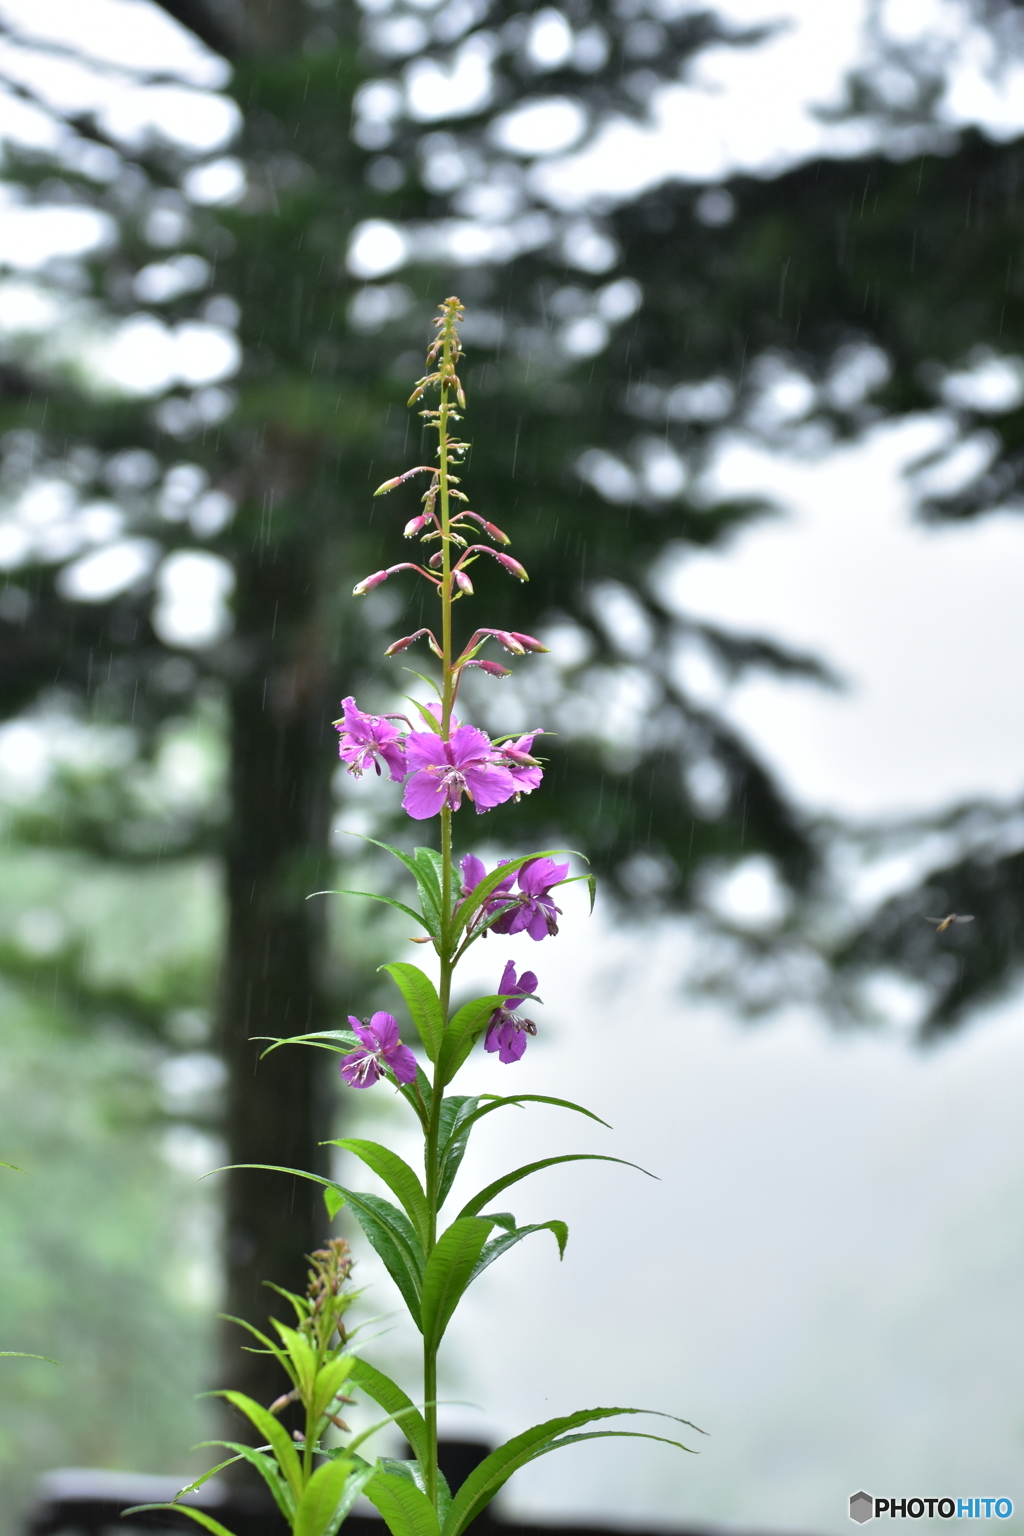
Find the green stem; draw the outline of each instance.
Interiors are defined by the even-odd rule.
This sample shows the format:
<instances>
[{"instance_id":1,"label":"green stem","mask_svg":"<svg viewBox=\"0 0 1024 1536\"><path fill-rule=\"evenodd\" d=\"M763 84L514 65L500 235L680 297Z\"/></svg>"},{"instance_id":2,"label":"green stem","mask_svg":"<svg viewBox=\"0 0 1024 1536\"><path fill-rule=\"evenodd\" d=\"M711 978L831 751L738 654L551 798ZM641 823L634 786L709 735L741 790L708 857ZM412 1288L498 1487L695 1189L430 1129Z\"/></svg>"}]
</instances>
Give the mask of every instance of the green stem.
<instances>
[{"instance_id":1,"label":"green stem","mask_svg":"<svg viewBox=\"0 0 1024 1536\"><path fill-rule=\"evenodd\" d=\"M453 367L450 326L446 326L441 363L440 401L437 419L438 439L438 471L442 561L440 595L441 604L442 694L441 735L445 741L449 740L454 694L452 667L452 574L451 569L448 416L450 410L448 376ZM453 967L451 927L452 901L452 845L451 808L446 803L441 810L442 903L439 993L441 1016L447 1028ZM438 1196L438 1145L443 1086L435 1070L425 1149L425 1164L428 1223L426 1252L428 1259L437 1239ZM437 1349L424 1341L423 1369L424 1412L428 1446L428 1462L423 1472L427 1496L436 1509L438 1501L437 1433Z\"/></svg>"}]
</instances>

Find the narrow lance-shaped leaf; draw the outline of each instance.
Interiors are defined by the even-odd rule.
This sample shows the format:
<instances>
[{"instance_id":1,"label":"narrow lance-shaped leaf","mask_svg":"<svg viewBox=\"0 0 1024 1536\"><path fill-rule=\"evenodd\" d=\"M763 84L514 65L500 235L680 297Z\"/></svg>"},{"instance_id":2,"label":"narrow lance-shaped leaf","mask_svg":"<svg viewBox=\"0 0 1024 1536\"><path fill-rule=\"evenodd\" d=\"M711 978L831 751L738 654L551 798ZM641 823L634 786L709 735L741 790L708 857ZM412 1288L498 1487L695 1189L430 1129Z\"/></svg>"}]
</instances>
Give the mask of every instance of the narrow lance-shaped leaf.
<instances>
[{"instance_id":1,"label":"narrow lance-shaped leaf","mask_svg":"<svg viewBox=\"0 0 1024 1536\"><path fill-rule=\"evenodd\" d=\"M369 1397L396 1419L421 1464L427 1461L428 1444L426 1423L421 1413L402 1389L382 1372L357 1355L353 1360L351 1379L364 1389Z\"/></svg>"},{"instance_id":2,"label":"narrow lance-shaped leaf","mask_svg":"<svg viewBox=\"0 0 1024 1536\"><path fill-rule=\"evenodd\" d=\"M430 1501L410 1478L377 1472L366 1484L364 1492L383 1517L393 1536L439 1536L440 1527L436 1512Z\"/></svg>"},{"instance_id":3,"label":"narrow lance-shaped leaf","mask_svg":"<svg viewBox=\"0 0 1024 1536\"><path fill-rule=\"evenodd\" d=\"M380 967L392 977L402 994L430 1060L436 1062L445 1031L438 995L433 983L419 968L406 962L395 962Z\"/></svg>"},{"instance_id":4,"label":"narrow lance-shaped leaf","mask_svg":"<svg viewBox=\"0 0 1024 1536\"><path fill-rule=\"evenodd\" d=\"M422 914L399 900L385 895L352 889L341 888L336 890L328 890L311 893L310 899L314 896L339 895L350 895L381 902L401 911L422 927L433 937L439 937L438 923L429 920L430 913Z\"/></svg>"},{"instance_id":5,"label":"narrow lance-shaped leaf","mask_svg":"<svg viewBox=\"0 0 1024 1536\"><path fill-rule=\"evenodd\" d=\"M322 1536L335 1522L334 1518L351 1476L355 1470L355 1463L349 1458L329 1461L318 1467L309 1480L297 1505L292 1528L292 1536Z\"/></svg>"},{"instance_id":6,"label":"narrow lance-shaped leaf","mask_svg":"<svg viewBox=\"0 0 1024 1536\"><path fill-rule=\"evenodd\" d=\"M517 1227L488 1242L483 1248L470 1276L469 1283L473 1282L483 1270L526 1237L539 1231L550 1231L555 1237L558 1247L560 1261L563 1257L568 1237L568 1228L565 1222L557 1219L553 1219L546 1222Z\"/></svg>"},{"instance_id":7,"label":"narrow lance-shaped leaf","mask_svg":"<svg viewBox=\"0 0 1024 1536\"><path fill-rule=\"evenodd\" d=\"M265 1481L277 1505L285 1519L290 1522L295 1508L295 1500L289 1486L281 1474L279 1465L274 1458L265 1454L269 1447L254 1448L241 1443L224 1440L201 1442L201 1448L207 1446L217 1446L232 1450L236 1453L233 1457L211 1468L177 1495L174 1507L183 1496L198 1489L207 1481L226 1467L242 1460L252 1466Z\"/></svg>"},{"instance_id":8,"label":"narrow lance-shaped leaf","mask_svg":"<svg viewBox=\"0 0 1024 1536\"><path fill-rule=\"evenodd\" d=\"M470 1001L459 1009L445 1031L437 1059L439 1079L442 1085L447 1084L456 1074L465 1061L494 1011L506 1002L504 995L489 995Z\"/></svg>"},{"instance_id":9,"label":"narrow lance-shaped leaf","mask_svg":"<svg viewBox=\"0 0 1024 1536\"><path fill-rule=\"evenodd\" d=\"M354 1192L324 1177L305 1171L277 1165L241 1164L231 1166L238 1169L246 1168L290 1174L336 1190L350 1205L365 1234L378 1253L401 1292L412 1316L418 1324L420 1283L422 1274L423 1252L414 1228L405 1215L381 1197ZM215 1169L203 1177L228 1169Z\"/></svg>"},{"instance_id":10,"label":"narrow lance-shaped leaf","mask_svg":"<svg viewBox=\"0 0 1024 1536\"><path fill-rule=\"evenodd\" d=\"M222 1397L245 1414L268 1442L276 1458L293 1497L297 1504L302 1492L302 1477L301 1464L294 1445L283 1425L264 1407L243 1393L230 1390L221 1390L212 1395Z\"/></svg>"},{"instance_id":11,"label":"narrow lance-shaped leaf","mask_svg":"<svg viewBox=\"0 0 1024 1536\"><path fill-rule=\"evenodd\" d=\"M124 1516L148 1511L167 1510L176 1510L202 1526L214 1536L234 1536L225 1526L207 1513L192 1506L173 1504L145 1504L123 1511Z\"/></svg>"},{"instance_id":12,"label":"narrow lance-shaped leaf","mask_svg":"<svg viewBox=\"0 0 1024 1536\"><path fill-rule=\"evenodd\" d=\"M460 1536L470 1522L482 1512L513 1473L550 1449L556 1448L560 1437L569 1431L601 1419L624 1415L633 1416L650 1412L697 1429L691 1422L673 1415L632 1408L609 1407L583 1410L533 1426L499 1447L471 1472L456 1495L444 1525L443 1536ZM689 1449L678 1442L669 1442L684 1450Z\"/></svg>"},{"instance_id":13,"label":"narrow lance-shaped leaf","mask_svg":"<svg viewBox=\"0 0 1024 1536\"><path fill-rule=\"evenodd\" d=\"M477 1194L459 1211L459 1217L463 1218L477 1215L490 1200L515 1183L536 1172L552 1166L578 1161L605 1161L636 1169L650 1177L656 1177L637 1165L622 1159L599 1154L568 1154L540 1160L521 1167L495 1181Z\"/></svg>"},{"instance_id":14,"label":"narrow lance-shaped leaf","mask_svg":"<svg viewBox=\"0 0 1024 1536\"><path fill-rule=\"evenodd\" d=\"M425 1249L429 1219L426 1197L419 1179L411 1167L395 1153L378 1143L357 1138L341 1138L324 1143L353 1153L373 1172L384 1181L399 1200L414 1226Z\"/></svg>"},{"instance_id":15,"label":"narrow lance-shaped leaf","mask_svg":"<svg viewBox=\"0 0 1024 1536\"><path fill-rule=\"evenodd\" d=\"M421 1326L426 1347L436 1350L453 1313L468 1284L492 1228L491 1221L473 1216L456 1220L440 1237L427 1262L423 1277L421 1311Z\"/></svg>"}]
</instances>

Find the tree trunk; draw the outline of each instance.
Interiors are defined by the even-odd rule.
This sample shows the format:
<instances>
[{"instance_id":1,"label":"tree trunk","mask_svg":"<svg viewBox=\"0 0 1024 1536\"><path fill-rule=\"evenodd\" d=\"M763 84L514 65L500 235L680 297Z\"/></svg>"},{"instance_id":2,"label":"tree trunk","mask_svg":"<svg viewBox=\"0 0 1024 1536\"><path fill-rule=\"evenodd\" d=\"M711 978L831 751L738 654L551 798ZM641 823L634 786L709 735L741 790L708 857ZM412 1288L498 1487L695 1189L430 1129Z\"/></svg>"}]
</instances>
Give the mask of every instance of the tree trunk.
<instances>
[{"instance_id":1,"label":"tree trunk","mask_svg":"<svg viewBox=\"0 0 1024 1536\"><path fill-rule=\"evenodd\" d=\"M331 720L338 702L330 695L332 635L324 614L332 609L330 563L312 531L277 546L261 543L236 564L237 673L229 685L231 807L226 855L227 939L221 982L221 1043L228 1069L226 1132L229 1164L267 1164L325 1173L328 1161L320 1144L331 1132L326 1056L314 1047L285 1047L260 1060L265 1045L251 1037L292 1035L329 1027L324 991L326 903L306 898L327 883L331 775L334 765ZM228 1172L225 1207L226 1311L265 1329L269 1312L288 1317L291 1311L262 1284L268 1280L296 1292L305 1290L305 1257L327 1234L321 1187L306 1179L251 1169ZM268 1405L285 1387L274 1359L239 1350L245 1341L238 1326L226 1325L220 1381Z\"/></svg>"}]
</instances>

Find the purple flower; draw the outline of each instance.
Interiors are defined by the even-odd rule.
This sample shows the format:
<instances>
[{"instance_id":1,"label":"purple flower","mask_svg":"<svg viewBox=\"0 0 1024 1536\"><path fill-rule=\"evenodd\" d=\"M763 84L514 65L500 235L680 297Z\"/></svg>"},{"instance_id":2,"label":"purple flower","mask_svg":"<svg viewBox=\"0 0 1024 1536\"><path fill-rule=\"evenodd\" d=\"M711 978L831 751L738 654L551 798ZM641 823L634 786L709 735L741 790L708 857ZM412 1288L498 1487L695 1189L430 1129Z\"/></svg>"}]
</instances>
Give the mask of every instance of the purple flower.
<instances>
[{"instance_id":1,"label":"purple flower","mask_svg":"<svg viewBox=\"0 0 1024 1536\"><path fill-rule=\"evenodd\" d=\"M339 732L339 755L350 773L359 778L371 761L379 777L381 771L378 756L386 763L392 780L401 781L406 774L405 749L399 730L384 717L370 715L360 710L351 696L343 700L343 717L334 723Z\"/></svg>"},{"instance_id":2,"label":"purple flower","mask_svg":"<svg viewBox=\"0 0 1024 1536\"><path fill-rule=\"evenodd\" d=\"M399 1083L415 1082L417 1066L413 1052L401 1042L397 1022L393 1016L384 1012L375 1012L369 1021L363 1022L349 1015L349 1022L365 1048L343 1057L340 1066L341 1075L349 1086L360 1089L372 1086L389 1068Z\"/></svg>"},{"instance_id":3,"label":"purple flower","mask_svg":"<svg viewBox=\"0 0 1024 1536\"><path fill-rule=\"evenodd\" d=\"M484 920L493 913L502 911L508 904L515 875L510 872L497 886L479 910L479 920ZM476 855L466 854L461 861L461 867L463 878L461 893L465 900L488 873L484 864ZM484 929L484 938L488 930Z\"/></svg>"},{"instance_id":4,"label":"purple flower","mask_svg":"<svg viewBox=\"0 0 1024 1536\"><path fill-rule=\"evenodd\" d=\"M515 782L515 794L528 793L539 786L543 777L542 767L532 755L533 740L540 730L534 730L528 734L504 744L499 750Z\"/></svg>"},{"instance_id":5,"label":"purple flower","mask_svg":"<svg viewBox=\"0 0 1024 1536\"><path fill-rule=\"evenodd\" d=\"M463 792L474 802L478 814L509 799L518 791L511 768L502 764L488 736L473 726L460 726L452 730L448 743L432 732L412 731L406 739L407 767L413 770L405 791L403 807L413 819L426 819L439 812L445 803L458 810Z\"/></svg>"},{"instance_id":6,"label":"purple flower","mask_svg":"<svg viewBox=\"0 0 1024 1536\"><path fill-rule=\"evenodd\" d=\"M550 888L564 880L568 874L569 864L555 864L552 859L545 857L531 860L519 869L517 882L521 894L513 898L516 905L507 908L492 926L495 933L511 935L526 930L535 941L558 934L557 917L561 912L549 894Z\"/></svg>"},{"instance_id":7,"label":"purple flower","mask_svg":"<svg viewBox=\"0 0 1024 1536\"><path fill-rule=\"evenodd\" d=\"M526 1047L526 1035L536 1035L536 1026L533 1021L522 1017L509 1006L499 1006L493 1012L489 1021L484 1048L489 1052L498 1052L501 1063L510 1064L521 1059ZM538 982L535 974L527 970L517 981L514 962L509 961L506 965L497 991L505 998L506 1005L514 1005L535 992Z\"/></svg>"}]
</instances>

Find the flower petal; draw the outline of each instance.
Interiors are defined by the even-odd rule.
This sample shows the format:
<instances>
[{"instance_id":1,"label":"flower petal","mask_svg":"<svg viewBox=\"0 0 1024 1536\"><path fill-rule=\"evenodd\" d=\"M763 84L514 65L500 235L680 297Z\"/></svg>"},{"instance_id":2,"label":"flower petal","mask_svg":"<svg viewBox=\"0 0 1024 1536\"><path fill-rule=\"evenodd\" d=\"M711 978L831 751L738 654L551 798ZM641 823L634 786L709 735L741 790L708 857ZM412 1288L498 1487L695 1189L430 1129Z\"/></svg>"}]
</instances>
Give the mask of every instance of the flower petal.
<instances>
[{"instance_id":1,"label":"flower petal","mask_svg":"<svg viewBox=\"0 0 1024 1536\"><path fill-rule=\"evenodd\" d=\"M439 812L446 798L444 789L436 775L426 771L413 773L407 784L403 798L403 808L413 819L424 820Z\"/></svg>"},{"instance_id":2,"label":"flower petal","mask_svg":"<svg viewBox=\"0 0 1024 1536\"><path fill-rule=\"evenodd\" d=\"M396 1048L400 1042L399 1028L396 1019L387 1012L380 1011L374 1013L371 1018L369 1027L375 1037L376 1048L386 1055Z\"/></svg>"},{"instance_id":3,"label":"flower petal","mask_svg":"<svg viewBox=\"0 0 1024 1536\"><path fill-rule=\"evenodd\" d=\"M449 766L451 759L446 743L433 732L412 731L406 739L406 753L408 766L414 770L428 768L434 766Z\"/></svg>"}]
</instances>

